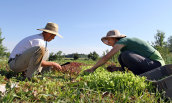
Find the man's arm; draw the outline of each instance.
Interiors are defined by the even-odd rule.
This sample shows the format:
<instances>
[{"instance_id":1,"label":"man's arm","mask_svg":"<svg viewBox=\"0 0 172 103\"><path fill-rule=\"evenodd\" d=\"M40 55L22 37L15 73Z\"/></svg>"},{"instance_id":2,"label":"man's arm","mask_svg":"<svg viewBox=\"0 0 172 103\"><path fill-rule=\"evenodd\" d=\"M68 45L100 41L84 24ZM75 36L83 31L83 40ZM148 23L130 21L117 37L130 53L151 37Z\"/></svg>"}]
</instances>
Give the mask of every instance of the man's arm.
<instances>
[{"instance_id":1,"label":"man's arm","mask_svg":"<svg viewBox=\"0 0 172 103\"><path fill-rule=\"evenodd\" d=\"M51 66L55 69L62 70L61 66L58 64L54 62L50 62L48 61L42 60L41 65L43 67Z\"/></svg>"},{"instance_id":2,"label":"man's arm","mask_svg":"<svg viewBox=\"0 0 172 103\"><path fill-rule=\"evenodd\" d=\"M121 44L117 44L115 45L114 46L109 53L108 53L99 60L91 69L86 70L86 72L93 72L100 66L104 64L114 55L122 48L125 46Z\"/></svg>"}]
</instances>

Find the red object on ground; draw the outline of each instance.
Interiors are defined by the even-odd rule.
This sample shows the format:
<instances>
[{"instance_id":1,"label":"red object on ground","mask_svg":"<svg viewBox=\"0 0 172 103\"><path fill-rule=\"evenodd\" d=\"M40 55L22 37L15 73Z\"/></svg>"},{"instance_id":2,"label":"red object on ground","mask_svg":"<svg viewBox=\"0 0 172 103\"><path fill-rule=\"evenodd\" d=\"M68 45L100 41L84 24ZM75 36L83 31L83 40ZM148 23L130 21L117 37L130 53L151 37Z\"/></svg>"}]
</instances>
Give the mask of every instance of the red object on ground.
<instances>
[{"instance_id":1,"label":"red object on ground","mask_svg":"<svg viewBox=\"0 0 172 103\"><path fill-rule=\"evenodd\" d=\"M66 73L75 74L79 74L81 70L81 66L84 65L83 63L71 62L67 63L64 63L67 65L62 65L62 71L60 72Z\"/></svg>"}]
</instances>

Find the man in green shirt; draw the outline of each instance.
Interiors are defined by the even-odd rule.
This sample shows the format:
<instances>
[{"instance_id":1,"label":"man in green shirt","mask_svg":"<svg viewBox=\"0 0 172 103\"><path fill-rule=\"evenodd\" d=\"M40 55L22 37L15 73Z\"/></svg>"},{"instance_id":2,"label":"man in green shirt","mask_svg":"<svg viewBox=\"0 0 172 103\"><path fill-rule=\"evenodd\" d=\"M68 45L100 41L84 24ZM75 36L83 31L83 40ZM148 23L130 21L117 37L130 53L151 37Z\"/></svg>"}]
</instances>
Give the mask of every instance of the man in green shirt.
<instances>
[{"instance_id":1,"label":"man in green shirt","mask_svg":"<svg viewBox=\"0 0 172 103\"><path fill-rule=\"evenodd\" d=\"M120 64L122 69L124 70L124 67L126 67L133 72L133 73L138 75L151 70L158 67L165 65L165 63L159 52L146 42L137 38L128 38L124 35L120 34L121 33L117 30L112 30L107 33L106 37L104 37L101 39L103 43L104 43L112 47L111 51L101 58L91 69L85 70L85 72L89 72L89 73L93 72L100 66L104 64L114 55L118 52L120 51L121 53L118 58Z\"/></svg>"}]
</instances>

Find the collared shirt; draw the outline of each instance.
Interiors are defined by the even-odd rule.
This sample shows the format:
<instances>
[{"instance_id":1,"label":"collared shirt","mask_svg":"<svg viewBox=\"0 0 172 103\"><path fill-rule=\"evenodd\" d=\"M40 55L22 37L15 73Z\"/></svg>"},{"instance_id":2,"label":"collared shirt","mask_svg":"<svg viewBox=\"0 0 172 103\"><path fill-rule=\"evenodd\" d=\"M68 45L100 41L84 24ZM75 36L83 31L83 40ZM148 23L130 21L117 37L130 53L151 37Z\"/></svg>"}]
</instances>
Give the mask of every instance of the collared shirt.
<instances>
[{"instance_id":1,"label":"collared shirt","mask_svg":"<svg viewBox=\"0 0 172 103\"><path fill-rule=\"evenodd\" d=\"M32 35L25 38L18 43L13 50L10 55L10 58L15 58L16 55L20 55L21 54L26 50L32 47L36 46L40 46L45 47L45 42L42 34L35 34L37 35Z\"/></svg>"}]
</instances>

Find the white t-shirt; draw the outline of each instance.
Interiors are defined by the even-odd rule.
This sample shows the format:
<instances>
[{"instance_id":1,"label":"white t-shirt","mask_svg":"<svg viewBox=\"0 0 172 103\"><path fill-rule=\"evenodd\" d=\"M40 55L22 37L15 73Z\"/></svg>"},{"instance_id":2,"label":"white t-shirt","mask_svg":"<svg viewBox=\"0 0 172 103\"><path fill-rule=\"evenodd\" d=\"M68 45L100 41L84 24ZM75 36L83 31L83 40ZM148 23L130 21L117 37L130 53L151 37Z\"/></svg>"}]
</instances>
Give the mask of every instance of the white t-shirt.
<instances>
[{"instance_id":1,"label":"white t-shirt","mask_svg":"<svg viewBox=\"0 0 172 103\"><path fill-rule=\"evenodd\" d=\"M13 50L10 55L10 58L15 58L16 55L21 54L26 50L32 47L37 46L41 46L45 47L45 42L42 34L35 34L37 35L33 35L25 38L18 43Z\"/></svg>"}]
</instances>

